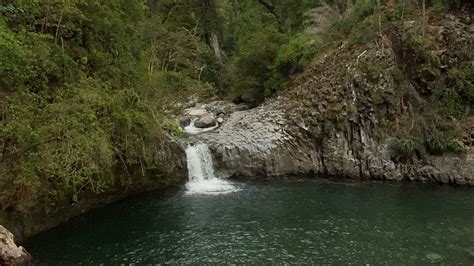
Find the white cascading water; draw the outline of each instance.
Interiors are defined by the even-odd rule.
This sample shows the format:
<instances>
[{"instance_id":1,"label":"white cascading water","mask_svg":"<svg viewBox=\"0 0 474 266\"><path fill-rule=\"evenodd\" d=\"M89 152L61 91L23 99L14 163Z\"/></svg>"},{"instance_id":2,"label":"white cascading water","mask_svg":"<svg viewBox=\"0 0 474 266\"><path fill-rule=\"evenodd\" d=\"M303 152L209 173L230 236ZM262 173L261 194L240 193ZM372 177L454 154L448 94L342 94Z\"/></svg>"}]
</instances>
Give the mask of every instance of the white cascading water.
<instances>
[{"instance_id":1,"label":"white cascading water","mask_svg":"<svg viewBox=\"0 0 474 266\"><path fill-rule=\"evenodd\" d=\"M190 124L183 129L185 133L189 134L190 135L195 135L211 131L215 130L218 126L217 123L215 126L207 128L199 128L195 127L195 123L196 119L193 119Z\"/></svg>"},{"instance_id":2,"label":"white cascading water","mask_svg":"<svg viewBox=\"0 0 474 266\"><path fill-rule=\"evenodd\" d=\"M198 144L196 145L190 145L186 150L187 160L187 164L189 175L189 180L186 186L188 194L223 194L238 191L238 188L236 187L230 182L219 178L214 175L213 163L210 151L206 144Z\"/></svg>"}]
</instances>

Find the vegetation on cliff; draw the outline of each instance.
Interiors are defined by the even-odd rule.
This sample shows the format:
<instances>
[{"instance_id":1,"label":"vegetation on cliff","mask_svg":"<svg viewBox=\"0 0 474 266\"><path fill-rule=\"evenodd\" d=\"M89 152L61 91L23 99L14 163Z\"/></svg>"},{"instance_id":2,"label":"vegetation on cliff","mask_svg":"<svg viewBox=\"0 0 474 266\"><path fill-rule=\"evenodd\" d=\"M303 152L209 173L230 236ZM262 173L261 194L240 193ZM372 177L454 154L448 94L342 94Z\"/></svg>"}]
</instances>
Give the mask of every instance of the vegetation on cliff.
<instances>
[{"instance_id":1,"label":"vegetation on cliff","mask_svg":"<svg viewBox=\"0 0 474 266\"><path fill-rule=\"evenodd\" d=\"M328 105L320 110L323 114L326 132L334 128L344 130L345 122L357 113L375 121L375 127L383 142L388 137L394 137L390 147L395 162L410 163L423 159L428 155L442 155L448 153L464 153L472 144L472 128L474 80L472 48L473 44L471 6L465 1L394 1L384 2L368 1L355 1L321 36L321 47L327 47L316 54L315 64L310 71L290 84L294 92L303 94L299 82L304 81L308 75L313 75L324 88L320 93L327 96L321 96ZM321 67L322 62L333 60L337 63ZM313 115L321 107L311 109ZM344 84L339 85L339 79L345 79ZM315 104L313 99L307 107ZM324 92L331 87L332 92ZM356 69L352 70L354 64Z\"/></svg>"}]
</instances>

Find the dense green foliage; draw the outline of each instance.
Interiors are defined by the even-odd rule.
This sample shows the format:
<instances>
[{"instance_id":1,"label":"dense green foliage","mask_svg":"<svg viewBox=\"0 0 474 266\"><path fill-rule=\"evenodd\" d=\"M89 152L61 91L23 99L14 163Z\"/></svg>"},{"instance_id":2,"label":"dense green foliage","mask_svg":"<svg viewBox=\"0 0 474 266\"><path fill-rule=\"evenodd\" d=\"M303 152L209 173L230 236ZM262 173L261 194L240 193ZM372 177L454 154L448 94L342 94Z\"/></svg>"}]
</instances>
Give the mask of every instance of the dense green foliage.
<instances>
[{"instance_id":1,"label":"dense green foliage","mask_svg":"<svg viewBox=\"0 0 474 266\"><path fill-rule=\"evenodd\" d=\"M0 23L0 107L0 163L1 207L24 212L39 201L52 204L59 199L71 199L76 201L83 191L101 193L113 187L130 185L138 179L146 182L148 171L160 170L161 162L158 158L160 143L165 129L174 127L163 115L163 110L172 107L177 95L208 90L210 86L196 79L193 69L200 54L209 53L195 34L187 30L175 30L166 24L152 24L159 15L150 14L145 2L116 0L112 1L3 1L0 7L1 16Z\"/></svg>"},{"instance_id":2,"label":"dense green foliage","mask_svg":"<svg viewBox=\"0 0 474 266\"><path fill-rule=\"evenodd\" d=\"M146 1L111 0L107 1L57 0L53 1L41 0L26 1L16 0L2 0L0 4L0 194L1 208L21 212L27 211L40 202L47 205L60 200L80 201L81 193L102 193L116 187L124 187L147 181L149 172L159 171L163 163L157 155L165 132L179 134L177 127L165 114L173 112L181 101L194 94L202 98L233 92L237 95L247 89L266 88L269 93L279 90L290 76L301 71L311 60L314 51L311 38L302 34L305 11L317 2L309 0L287 1L184 0Z\"/></svg>"},{"instance_id":3,"label":"dense green foliage","mask_svg":"<svg viewBox=\"0 0 474 266\"><path fill-rule=\"evenodd\" d=\"M319 1L309 0L301 0L289 1L234 1L232 6L226 7L242 11L238 13L232 11L232 17L228 18L224 25L231 25L225 29L224 42L226 50L230 57L230 68L227 74L228 85L231 95L237 95L250 89L258 90L264 89L268 95L284 88L284 84L291 75L301 72L310 62L315 53L314 37L303 34L305 18L304 14L310 8L316 6Z\"/></svg>"}]
</instances>

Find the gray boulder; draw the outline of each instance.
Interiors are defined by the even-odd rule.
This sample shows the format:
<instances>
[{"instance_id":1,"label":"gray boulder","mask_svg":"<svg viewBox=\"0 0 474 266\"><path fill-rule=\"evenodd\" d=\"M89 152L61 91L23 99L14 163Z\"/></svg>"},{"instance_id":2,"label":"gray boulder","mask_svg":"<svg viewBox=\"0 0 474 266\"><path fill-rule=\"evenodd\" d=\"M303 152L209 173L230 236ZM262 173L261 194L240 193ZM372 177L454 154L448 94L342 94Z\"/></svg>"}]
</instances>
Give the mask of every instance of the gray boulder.
<instances>
[{"instance_id":1,"label":"gray boulder","mask_svg":"<svg viewBox=\"0 0 474 266\"><path fill-rule=\"evenodd\" d=\"M177 118L178 123L181 127L182 128L186 127L186 126L190 125L191 121L191 117L186 115L185 116L181 116Z\"/></svg>"},{"instance_id":2,"label":"gray boulder","mask_svg":"<svg viewBox=\"0 0 474 266\"><path fill-rule=\"evenodd\" d=\"M7 230L7 229L0 225L0 265L10 266L11 265L32 265L32 259L30 254L22 247L18 247L14 242L14 238L12 233Z\"/></svg>"},{"instance_id":3,"label":"gray boulder","mask_svg":"<svg viewBox=\"0 0 474 266\"><path fill-rule=\"evenodd\" d=\"M227 115L227 116L236 111L237 111L236 104L232 103L233 102L221 101L214 101L205 105L205 108L207 111L216 115L221 115L219 114Z\"/></svg>"},{"instance_id":4,"label":"gray boulder","mask_svg":"<svg viewBox=\"0 0 474 266\"><path fill-rule=\"evenodd\" d=\"M207 114L200 117L200 118L195 121L194 126L198 128L207 128L212 127L216 125L216 119L213 115Z\"/></svg>"}]
</instances>

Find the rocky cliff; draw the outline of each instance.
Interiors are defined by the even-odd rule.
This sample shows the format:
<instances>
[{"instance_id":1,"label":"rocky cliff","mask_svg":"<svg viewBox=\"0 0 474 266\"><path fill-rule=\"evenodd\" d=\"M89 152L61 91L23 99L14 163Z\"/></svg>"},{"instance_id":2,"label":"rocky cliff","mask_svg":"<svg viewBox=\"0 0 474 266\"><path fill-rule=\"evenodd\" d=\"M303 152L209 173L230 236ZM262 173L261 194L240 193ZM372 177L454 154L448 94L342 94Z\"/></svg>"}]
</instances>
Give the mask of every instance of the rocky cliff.
<instances>
[{"instance_id":1,"label":"rocky cliff","mask_svg":"<svg viewBox=\"0 0 474 266\"><path fill-rule=\"evenodd\" d=\"M457 15L445 15L437 19L437 25L430 28L432 39L436 41L436 50L429 52L440 58L440 64L433 66L435 77L426 77L418 70L426 66L426 62L417 58L409 37L410 31L418 27L415 21L394 24L389 27L375 40L364 44L344 43L317 58L311 68L291 81L286 92L276 99L268 101L259 107L251 110L236 112L215 132L199 136L193 141L207 141L215 153L217 167L225 176L238 177L264 177L296 174L344 177L358 179L403 180L429 181L443 183L474 185L474 163L472 114L469 106L459 123L463 125L464 142L457 141L456 145L462 146L462 152L445 152L441 156L422 147L409 156L400 156L393 148L395 142L401 138L398 133L404 130L413 135L419 123L429 123L426 113L432 113L430 102L432 98L427 90L435 90L437 86L447 86L447 73L462 61L472 65L473 58L474 28L467 16Z\"/></svg>"}]
</instances>

